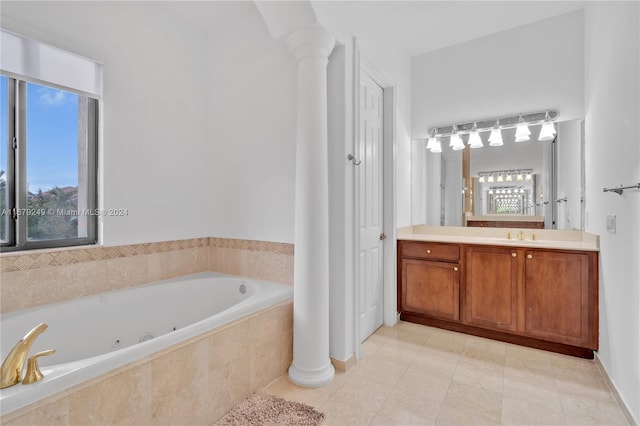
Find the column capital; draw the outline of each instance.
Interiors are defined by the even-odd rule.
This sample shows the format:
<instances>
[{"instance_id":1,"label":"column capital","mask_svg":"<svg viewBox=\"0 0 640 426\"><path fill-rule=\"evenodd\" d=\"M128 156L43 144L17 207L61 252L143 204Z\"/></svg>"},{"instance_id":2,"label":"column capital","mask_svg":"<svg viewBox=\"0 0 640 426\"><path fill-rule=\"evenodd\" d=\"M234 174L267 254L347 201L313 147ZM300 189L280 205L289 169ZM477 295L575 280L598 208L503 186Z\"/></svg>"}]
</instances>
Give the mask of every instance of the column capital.
<instances>
[{"instance_id":1,"label":"column capital","mask_svg":"<svg viewBox=\"0 0 640 426\"><path fill-rule=\"evenodd\" d=\"M320 57L327 59L331 53L335 45L335 39L328 30L319 24L312 24L291 32L286 38L287 45L294 54L298 62L307 57Z\"/></svg>"}]
</instances>

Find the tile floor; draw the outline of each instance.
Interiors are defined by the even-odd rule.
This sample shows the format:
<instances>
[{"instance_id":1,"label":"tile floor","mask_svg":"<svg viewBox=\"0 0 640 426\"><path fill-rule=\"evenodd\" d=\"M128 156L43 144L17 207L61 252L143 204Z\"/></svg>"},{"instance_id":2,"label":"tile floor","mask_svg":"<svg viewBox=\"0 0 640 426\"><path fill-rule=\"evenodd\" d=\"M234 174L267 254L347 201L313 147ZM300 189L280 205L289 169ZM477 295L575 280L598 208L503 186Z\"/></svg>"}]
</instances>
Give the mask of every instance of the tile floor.
<instances>
[{"instance_id":1,"label":"tile floor","mask_svg":"<svg viewBox=\"0 0 640 426\"><path fill-rule=\"evenodd\" d=\"M627 425L626 420L594 362L409 323L401 322L395 327L383 327L363 343L361 360L346 373L338 373L333 382L322 388L310 389L293 385L285 374L267 387L265 391L284 398L310 404L327 416L322 425L533 425Z\"/></svg>"}]
</instances>

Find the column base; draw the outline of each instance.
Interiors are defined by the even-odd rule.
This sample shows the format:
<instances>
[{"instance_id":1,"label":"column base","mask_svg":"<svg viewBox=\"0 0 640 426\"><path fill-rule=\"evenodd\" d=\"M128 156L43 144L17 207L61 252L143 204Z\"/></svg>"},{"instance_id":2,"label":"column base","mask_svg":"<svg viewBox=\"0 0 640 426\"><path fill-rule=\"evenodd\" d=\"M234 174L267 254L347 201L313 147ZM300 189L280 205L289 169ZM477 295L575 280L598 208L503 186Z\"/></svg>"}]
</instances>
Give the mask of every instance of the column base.
<instances>
[{"instance_id":1,"label":"column base","mask_svg":"<svg viewBox=\"0 0 640 426\"><path fill-rule=\"evenodd\" d=\"M332 364L329 362L327 366L320 369L315 369L311 370L298 367L293 364L290 367L288 371L290 380L296 384L306 387L320 387L330 383L333 379L335 374L335 370Z\"/></svg>"}]
</instances>

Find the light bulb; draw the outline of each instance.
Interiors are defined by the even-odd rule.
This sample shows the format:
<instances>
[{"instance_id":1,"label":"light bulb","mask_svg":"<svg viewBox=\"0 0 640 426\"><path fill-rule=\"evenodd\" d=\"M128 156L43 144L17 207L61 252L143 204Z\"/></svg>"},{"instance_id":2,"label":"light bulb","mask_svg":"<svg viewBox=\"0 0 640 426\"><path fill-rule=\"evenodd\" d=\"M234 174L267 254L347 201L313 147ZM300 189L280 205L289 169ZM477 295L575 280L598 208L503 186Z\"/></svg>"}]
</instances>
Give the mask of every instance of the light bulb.
<instances>
[{"instance_id":1,"label":"light bulb","mask_svg":"<svg viewBox=\"0 0 640 426\"><path fill-rule=\"evenodd\" d=\"M432 150L434 147L436 143L436 139L433 137L429 137L428 140L426 147L426 149Z\"/></svg>"},{"instance_id":2,"label":"light bulb","mask_svg":"<svg viewBox=\"0 0 640 426\"><path fill-rule=\"evenodd\" d=\"M489 190L488 192L489 194L493 194L493 190Z\"/></svg>"},{"instance_id":3,"label":"light bulb","mask_svg":"<svg viewBox=\"0 0 640 426\"><path fill-rule=\"evenodd\" d=\"M479 134L477 130L477 123L474 122L471 133L469 134L469 138L468 143L471 148L479 148L483 147L483 144Z\"/></svg>"},{"instance_id":4,"label":"light bulb","mask_svg":"<svg viewBox=\"0 0 640 426\"><path fill-rule=\"evenodd\" d=\"M503 141L499 123L499 120L496 120L496 123L494 127L491 132L489 139L489 145L492 146L501 146L503 145Z\"/></svg>"},{"instance_id":5,"label":"light bulb","mask_svg":"<svg viewBox=\"0 0 640 426\"><path fill-rule=\"evenodd\" d=\"M518 124L516 128L515 138L515 142L522 142L527 141L531 138L529 137L531 133L527 125L522 116L520 116Z\"/></svg>"},{"instance_id":6,"label":"light bulb","mask_svg":"<svg viewBox=\"0 0 640 426\"><path fill-rule=\"evenodd\" d=\"M461 150L465 148L464 143L457 130L457 126L455 124L452 129L453 133L451 134L450 141L450 145L454 151Z\"/></svg>"},{"instance_id":7,"label":"light bulb","mask_svg":"<svg viewBox=\"0 0 640 426\"><path fill-rule=\"evenodd\" d=\"M550 119L548 111L545 114L545 120L541 128L538 140L541 141L546 141L553 140L556 134L554 123Z\"/></svg>"}]
</instances>

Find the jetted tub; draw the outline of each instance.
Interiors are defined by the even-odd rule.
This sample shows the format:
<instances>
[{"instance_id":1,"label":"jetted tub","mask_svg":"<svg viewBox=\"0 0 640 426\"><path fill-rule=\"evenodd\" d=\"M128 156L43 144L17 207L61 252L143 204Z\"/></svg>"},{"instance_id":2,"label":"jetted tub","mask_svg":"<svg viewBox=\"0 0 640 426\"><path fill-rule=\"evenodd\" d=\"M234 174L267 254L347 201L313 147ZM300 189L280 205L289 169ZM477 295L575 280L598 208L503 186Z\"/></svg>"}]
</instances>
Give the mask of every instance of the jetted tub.
<instances>
[{"instance_id":1,"label":"jetted tub","mask_svg":"<svg viewBox=\"0 0 640 426\"><path fill-rule=\"evenodd\" d=\"M29 352L29 356L45 349L57 349L54 355L39 358L39 365L45 377L42 381L27 385L20 384L0 390L0 414L5 414L139 359L291 298L294 289L287 285L212 272L206 272L111 292L104 293L7 314L0 316L2 361L18 341L30 330L41 322L48 324L48 329L38 337Z\"/></svg>"}]
</instances>

